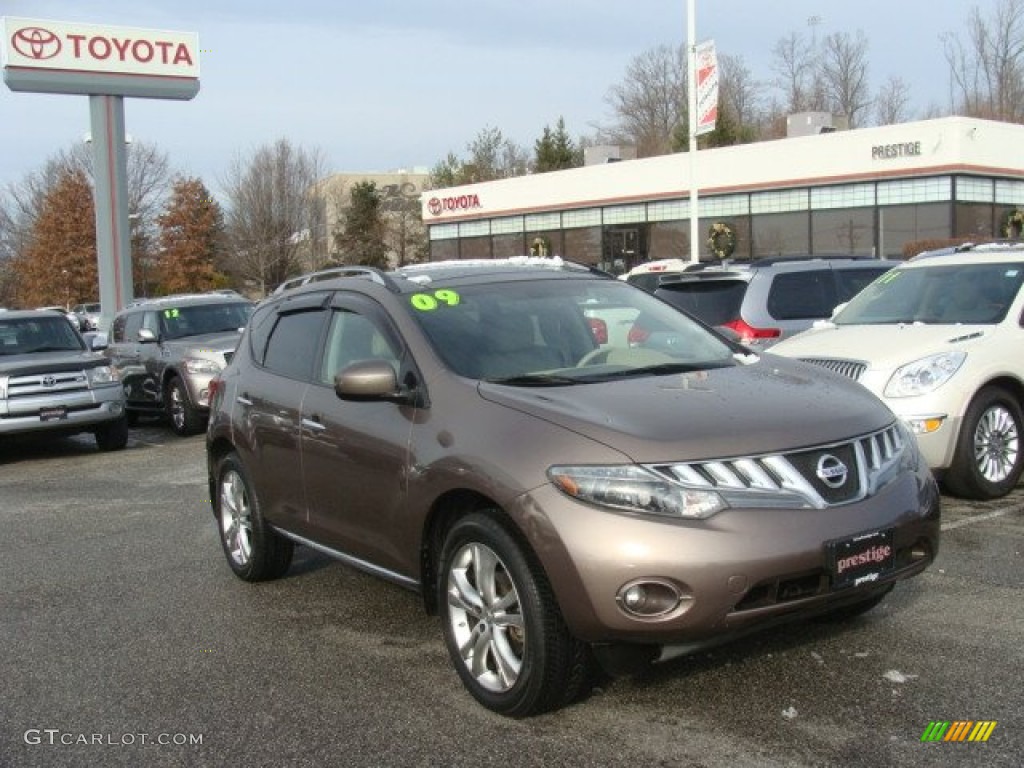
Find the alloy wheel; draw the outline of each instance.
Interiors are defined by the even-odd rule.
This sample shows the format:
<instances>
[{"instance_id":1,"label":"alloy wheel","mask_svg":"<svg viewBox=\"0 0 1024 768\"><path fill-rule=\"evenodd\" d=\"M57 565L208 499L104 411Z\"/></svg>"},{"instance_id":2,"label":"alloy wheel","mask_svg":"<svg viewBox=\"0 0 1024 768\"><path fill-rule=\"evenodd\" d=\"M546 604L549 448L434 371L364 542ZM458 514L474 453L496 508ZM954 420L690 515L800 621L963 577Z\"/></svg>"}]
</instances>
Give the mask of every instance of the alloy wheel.
<instances>
[{"instance_id":1,"label":"alloy wheel","mask_svg":"<svg viewBox=\"0 0 1024 768\"><path fill-rule=\"evenodd\" d=\"M983 413L974 432L974 449L976 465L980 474L989 482L1002 482L1010 476L1016 466L1020 449L1020 437L1017 425L1010 411L1000 405L995 405Z\"/></svg>"}]
</instances>

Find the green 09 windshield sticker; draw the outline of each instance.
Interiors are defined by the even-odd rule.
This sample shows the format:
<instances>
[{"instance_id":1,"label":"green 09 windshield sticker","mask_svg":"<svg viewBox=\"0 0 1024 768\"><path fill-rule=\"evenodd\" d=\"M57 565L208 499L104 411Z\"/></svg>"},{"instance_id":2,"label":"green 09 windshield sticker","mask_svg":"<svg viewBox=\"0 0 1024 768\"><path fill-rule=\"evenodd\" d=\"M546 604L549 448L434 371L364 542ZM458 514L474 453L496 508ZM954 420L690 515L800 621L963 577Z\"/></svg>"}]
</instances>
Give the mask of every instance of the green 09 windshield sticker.
<instances>
[{"instance_id":1,"label":"green 09 windshield sticker","mask_svg":"<svg viewBox=\"0 0 1024 768\"><path fill-rule=\"evenodd\" d=\"M419 293L413 294L410 298L410 302L415 309L422 311L431 311L436 309L439 305L454 306L460 304L460 296L456 291L448 289L441 289L430 293Z\"/></svg>"}]
</instances>

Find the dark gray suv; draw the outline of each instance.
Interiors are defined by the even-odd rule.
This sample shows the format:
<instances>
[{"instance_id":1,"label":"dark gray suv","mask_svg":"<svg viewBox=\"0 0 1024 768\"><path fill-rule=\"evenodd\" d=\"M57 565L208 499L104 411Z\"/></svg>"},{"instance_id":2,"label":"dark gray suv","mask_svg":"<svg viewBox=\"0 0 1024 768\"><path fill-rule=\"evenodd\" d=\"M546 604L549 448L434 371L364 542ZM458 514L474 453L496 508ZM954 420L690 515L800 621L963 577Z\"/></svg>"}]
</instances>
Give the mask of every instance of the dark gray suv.
<instances>
[{"instance_id":1,"label":"dark gray suv","mask_svg":"<svg viewBox=\"0 0 1024 768\"><path fill-rule=\"evenodd\" d=\"M223 368L236 346L253 307L252 302L237 294L209 293L170 296L136 302L118 313L112 323L109 353L123 383L130 424L142 413L163 414L167 416L174 431L183 437L205 430L209 401L209 381Z\"/></svg>"},{"instance_id":2,"label":"dark gray suv","mask_svg":"<svg viewBox=\"0 0 1024 768\"><path fill-rule=\"evenodd\" d=\"M835 307L847 301L874 280L902 262L858 257L803 258L787 257L721 265L704 265L681 272L663 273L653 291L656 296L690 313L707 324L727 329L743 343L764 350L785 338L812 327L814 321L830 317Z\"/></svg>"},{"instance_id":3,"label":"dark gray suv","mask_svg":"<svg viewBox=\"0 0 1024 768\"><path fill-rule=\"evenodd\" d=\"M567 704L590 691L596 661L612 672L626 672L776 623L815 616L850 617L878 605L897 581L919 574L935 559L939 536L939 494L911 434L876 397L846 378L785 358L762 359L639 289L557 259L428 264L385 274L365 267L282 291L257 306L234 357L214 381L207 452L211 499L228 565L244 581L270 580L288 571L295 545L307 546L421 594L427 611L439 614L452 663L469 692L485 707L520 717ZM593 320L624 322L629 312L648 332L641 343L625 333L596 338Z\"/></svg>"}]
</instances>

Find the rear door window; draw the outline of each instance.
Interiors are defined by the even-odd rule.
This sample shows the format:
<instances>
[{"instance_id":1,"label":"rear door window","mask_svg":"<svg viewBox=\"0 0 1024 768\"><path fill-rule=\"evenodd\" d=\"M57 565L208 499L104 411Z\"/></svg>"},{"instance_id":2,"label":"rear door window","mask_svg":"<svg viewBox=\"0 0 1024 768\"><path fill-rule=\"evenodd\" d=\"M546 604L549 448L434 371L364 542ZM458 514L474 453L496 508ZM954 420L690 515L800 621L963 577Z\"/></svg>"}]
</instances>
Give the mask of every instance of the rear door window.
<instances>
[{"instance_id":1,"label":"rear door window","mask_svg":"<svg viewBox=\"0 0 1024 768\"><path fill-rule=\"evenodd\" d=\"M881 275L888 271L889 267L876 266L872 267L849 269L838 269L834 271L837 285L837 303L846 302Z\"/></svg>"},{"instance_id":2,"label":"rear door window","mask_svg":"<svg viewBox=\"0 0 1024 768\"><path fill-rule=\"evenodd\" d=\"M773 279L766 304L766 308L771 316L778 320L814 319L828 317L837 303L835 288L831 269L816 269L776 275Z\"/></svg>"},{"instance_id":3,"label":"rear door window","mask_svg":"<svg viewBox=\"0 0 1024 768\"><path fill-rule=\"evenodd\" d=\"M708 325L714 326L723 325L740 317L740 309L748 284L745 280L695 280L686 282L663 285L658 288L655 295L672 305L688 312Z\"/></svg>"}]
</instances>

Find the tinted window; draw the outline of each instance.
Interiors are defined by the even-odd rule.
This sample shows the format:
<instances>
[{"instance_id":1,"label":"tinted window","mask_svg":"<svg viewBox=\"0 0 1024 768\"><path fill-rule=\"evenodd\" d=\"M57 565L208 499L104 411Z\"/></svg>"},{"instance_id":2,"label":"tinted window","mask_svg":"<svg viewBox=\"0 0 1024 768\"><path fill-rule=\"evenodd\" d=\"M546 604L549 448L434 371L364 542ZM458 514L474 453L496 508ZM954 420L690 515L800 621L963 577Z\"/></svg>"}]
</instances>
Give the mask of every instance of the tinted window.
<instances>
[{"instance_id":1,"label":"tinted window","mask_svg":"<svg viewBox=\"0 0 1024 768\"><path fill-rule=\"evenodd\" d=\"M321 331L326 312L322 310L311 310L279 315L267 343L264 364L268 369L287 377L305 380L311 379L315 359L318 351Z\"/></svg>"},{"instance_id":2,"label":"tinted window","mask_svg":"<svg viewBox=\"0 0 1024 768\"><path fill-rule=\"evenodd\" d=\"M79 350L83 349L83 343L69 322L61 316L54 315L50 317L32 318L0 321L0 355L26 354L49 351Z\"/></svg>"},{"instance_id":3,"label":"tinted window","mask_svg":"<svg viewBox=\"0 0 1024 768\"><path fill-rule=\"evenodd\" d=\"M669 303L690 313L708 325L723 325L740 317L740 309L748 284L742 280L712 280L687 282L660 286L654 294Z\"/></svg>"},{"instance_id":4,"label":"tinted window","mask_svg":"<svg viewBox=\"0 0 1024 768\"><path fill-rule=\"evenodd\" d=\"M776 275L772 282L766 306L770 315L779 320L811 319L828 317L837 303L831 269L824 269Z\"/></svg>"},{"instance_id":5,"label":"tinted window","mask_svg":"<svg viewBox=\"0 0 1024 768\"><path fill-rule=\"evenodd\" d=\"M399 369L399 352L388 336L372 317L349 311L333 311L323 361L320 367L318 379L323 383L332 384L334 375L355 362L363 360L384 360L392 364L397 376Z\"/></svg>"},{"instance_id":6,"label":"tinted window","mask_svg":"<svg viewBox=\"0 0 1024 768\"><path fill-rule=\"evenodd\" d=\"M142 326L143 312L131 312L126 317L124 327L124 340L134 342L138 341L138 331Z\"/></svg>"},{"instance_id":7,"label":"tinted window","mask_svg":"<svg viewBox=\"0 0 1024 768\"><path fill-rule=\"evenodd\" d=\"M252 304L240 302L232 302L223 304L200 304L188 306L169 307L160 311L164 330L164 337L170 339L199 335L235 331L245 326L252 311Z\"/></svg>"},{"instance_id":8,"label":"tinted window","mask_svg":"<svg viewBox=\"0 0 1024 768\"><path fill-rule=\"evenodd\" d=\"M117 315L112 324L112 338L113 342L121 342L125 340L125 330L127 315Z\"/></svg>"}]
</instances>

